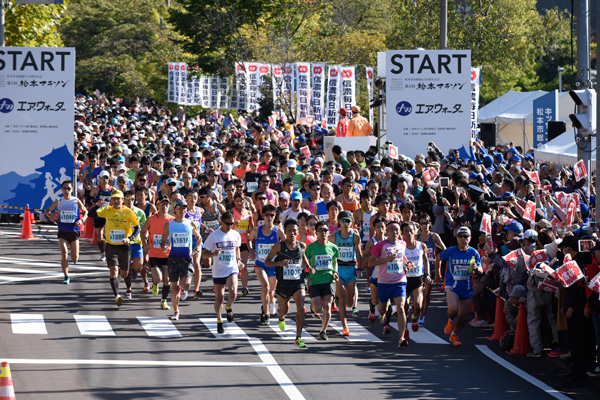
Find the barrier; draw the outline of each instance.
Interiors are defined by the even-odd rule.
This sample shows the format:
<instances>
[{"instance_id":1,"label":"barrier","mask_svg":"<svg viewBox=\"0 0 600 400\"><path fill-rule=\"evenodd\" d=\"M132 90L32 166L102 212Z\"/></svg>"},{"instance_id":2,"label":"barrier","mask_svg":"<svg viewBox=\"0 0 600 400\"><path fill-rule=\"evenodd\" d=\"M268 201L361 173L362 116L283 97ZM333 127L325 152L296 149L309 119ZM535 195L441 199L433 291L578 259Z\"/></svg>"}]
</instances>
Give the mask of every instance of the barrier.
<instances>
[{"instance_id":1,"label":"barrier","mask_svg":"<svg viewBox=\"0 0 600 400\"><path fill-rule=\"evenodd\" d=\"M504 299L498 296L496 299L496 305L494 326L494 330L492 335L486 338L491 341L499 341L503 334L508 330L508 326L503 310L503 305Z\"/></svg>"},{"instance_id":2,"label":"barrier","mask_svg":"<svg viewBox=\"0 0 600 400\"><path fill-rule=\"evenodd\" d=\"M514 343L513 348L506 354L517 355L526 355L532 351L529 341L526 310L524 304L520 304L518 308L517 325L515 333Z\"/></svg>"}]
</instances>

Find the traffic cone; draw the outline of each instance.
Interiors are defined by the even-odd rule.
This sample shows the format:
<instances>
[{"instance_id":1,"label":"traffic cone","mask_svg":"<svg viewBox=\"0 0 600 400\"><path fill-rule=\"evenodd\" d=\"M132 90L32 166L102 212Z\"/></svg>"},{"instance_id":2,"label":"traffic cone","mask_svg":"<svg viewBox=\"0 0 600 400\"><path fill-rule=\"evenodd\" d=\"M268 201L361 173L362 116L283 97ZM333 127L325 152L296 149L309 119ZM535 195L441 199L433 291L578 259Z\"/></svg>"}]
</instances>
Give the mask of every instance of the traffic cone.
<instances>
[{"instance_id":1,"label":"traffic cone","mask_svg":"<svg viewBox=\"0 0 600 400\"><path fill-rule=\"evenodd\" d=\"M512 349L506 353L513 355L526 355L532 351L530 346L527 323L527 317L525 308L525 304L520 304L518 308L517 325L515 333L514 344Z\"/></svg>"},{"instance_id":2,"label":"traffic cone","mask_svg":"<svg viewBox=\"0 0 600 400\"><path fill-rule=\"evenodd\" d=\"M92 232L92 238L89 243L91 245L97 245L97 235L95 230L93 227Z\"/></svg>"},{"instance_id":3,"label":"traffic cone","mask_svg":"<svg viewBox=\"0 0 600 400\"><path fill-rule=\"evenodd\" d=\"M5 400L16 400L11 375L9 364L8 362L1 362L0 385L0 399Z\"/></svg>"},{"instance_id":4,"label":"traffic cone","mask_svg":"<svg viewBox=\"0 0 600 400\"><path fill-rule=\"evenodd\" d=\"M31 240L37 240L38 238L34 236L32 232L31 221L32 217L28 207L25 208L25 209L22 226L22 232L20 238L19 236L20 239Z\"/></svg>"},{"instance_id":5,"label":"traffic cone","mask_svg":"<svg viewBox=\"0 0 600 400\"><path fill-rule=\"evenodd\" d=\"M88 217L86 221L85 225L82 226L82 234L81 238L84 239L93 239L94 232L95 230L93 224L93 218L89 217Z\"/></svg>"},{"instance_id":6,"label":"traffic cone","mask_svg":"<svg viewBox=\"0 0 600 400\"><path fill-rule=\"evenodd\" d=\"M508 329L508 325L503 311L503 301L505 300L498 296L496 299L496 306L494 326L494 331L492 336L487 337L488 340L493 341L498 341L502 336Z\"/></svg>"}]
</instances>

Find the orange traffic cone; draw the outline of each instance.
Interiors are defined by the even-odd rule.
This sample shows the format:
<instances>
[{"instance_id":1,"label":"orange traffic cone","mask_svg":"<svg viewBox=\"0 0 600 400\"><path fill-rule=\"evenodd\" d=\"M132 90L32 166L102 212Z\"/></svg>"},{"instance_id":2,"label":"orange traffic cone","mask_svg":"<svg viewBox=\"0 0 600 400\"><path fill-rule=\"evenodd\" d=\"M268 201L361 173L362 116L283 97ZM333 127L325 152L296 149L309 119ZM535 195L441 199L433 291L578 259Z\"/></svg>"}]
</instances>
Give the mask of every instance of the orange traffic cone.
<instances>
[{"instance_id":1,"label":"orange traffic cone","mask_svg":"<svg viewBox=\"0 0 600 400\"><path fill-rule=\"evenodd\" d=\"M503 305L504 299L498 296L496 299L496 306L494 326L494 331L492 336L487 337L488 340L493 341L498 341L502 336L508 329L508 325L503 311Z\"/></svg>"},{"instance_id":2,"label":"orange traffic cone","mask_svg":"<svg viewBox=\"0 0 600 400\"><path fill-rule=\"evenodd\" d=\"M524 304L520 304L518 308L517 324L513 348L507 353L513 355L526 355L533 350L530 346L527 323L527 319L526 312Z\"/></svg>"},{"instance_id":3,"label":"orange traffic cone","mask_svg":"<svg viewBox=\"0 0 600 400\"><path fill-rule=\"evenodd\" d=\"M11 375L9 364L8 362L1 362L0 385L0 399L5 400L16 400Z\"/></svg>"},{"instance_id":4,"label":"orange traffic cone","mask_svg":"<svg viewBox=\"0 0 600 400\"><path fill-rule=\"evenodd\" d=\"M92 238L89 243L91 245L97 245L97 236L96 232L94 228L92 228Z\"/></svg>"},{"instance_id":5,"label":"orange traffic cone","mask_svg":"<svg viewBox=\"0 0 600 400\"><path fill-rule=\"evenodd\" d=\"M20 239L31 240L37 240L38 238L34 236L32 232L31 221L32 217L28 207L28 205L25 209L22 226L22 233L20 237L19 236Z\"/></svg>"},{"instance_id":6,"label":"orange traffic cone","mask_svg":"<svg viewBox=\"0 0 600 400\"><path fill-rule=\"evenodd\" d=\"M82 225L82 234L81 238L84 239L93 239L94 232L95 230L93 224L93 218L89 217L88 217L86 221L85 225Z\"/></svg>"}]
</instances>

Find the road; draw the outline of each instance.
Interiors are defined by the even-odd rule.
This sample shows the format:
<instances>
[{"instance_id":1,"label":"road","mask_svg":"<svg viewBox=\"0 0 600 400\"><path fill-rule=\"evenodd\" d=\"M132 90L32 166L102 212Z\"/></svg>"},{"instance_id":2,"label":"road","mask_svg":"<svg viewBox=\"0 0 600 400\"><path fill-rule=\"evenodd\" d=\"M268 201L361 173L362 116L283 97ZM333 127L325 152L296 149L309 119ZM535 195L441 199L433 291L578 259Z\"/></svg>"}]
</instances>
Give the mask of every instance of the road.
<instances>
[{"instance_id":1,"label":"road","mask_svg":"<svg viewBox=\"0 0 600 400\"><path fill-rule=\"evenodd\" d=\"M209 270L205 270L202 286L205 295L200 301L183 301L180 321L169 321L170 312L159 309L160 296L142 292L141 278L134 282L134 299L117 308L110 288L106 266L99 260L97 248L82 240L81 261L71 267L72 284L63 286L57 242L52 226L33 226L39 240L29 241L18 239L18 227L0 224L0 360L9 360L17 399L160 399L164 398L279 399L366 399L478 399L482 398L539 399L598 399L598 388L590 383L572 385L558 375L566 371L561 363L548 358L532 359L522 356L510 356L500 351L498 343L485 340L492 330L466 327L460 336L464 346L453 348L443 333L445 310L442 294L435 291L425 327L412 336L408 350L397 350L398 331L383 336L381 324L368 322L367 296L364 292L364 279L360 283L360 318L352 319L351 336L346 339L330 327L328 341L316 341L321 322L308 316L304 335L308 349L297 349L291 339L283 338L275 323L271 326L259 325L259 285L253 272L249 296L234 303L235 322L226 326L226 335L216 334ZM293 304L288 318L293 321L296 309Z\"/></svg>"}]
</instances>

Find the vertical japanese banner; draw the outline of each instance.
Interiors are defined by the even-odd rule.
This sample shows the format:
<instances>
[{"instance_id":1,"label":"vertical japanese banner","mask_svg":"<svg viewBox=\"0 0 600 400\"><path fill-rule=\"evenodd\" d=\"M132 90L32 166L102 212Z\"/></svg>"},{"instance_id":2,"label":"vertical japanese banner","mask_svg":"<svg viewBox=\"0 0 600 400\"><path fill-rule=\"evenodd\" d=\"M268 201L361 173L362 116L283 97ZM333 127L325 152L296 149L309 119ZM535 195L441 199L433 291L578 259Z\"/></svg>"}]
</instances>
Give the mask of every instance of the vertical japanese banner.
<instances>
[{"instance_id":1,"label":"vertical japanese banner","mask_svg":"<svg viewBox=\"0 0 600 400\"><path fill-rule=\"evenodd\" d=\"M193 77L189 72L189 67L186 66L187 75L185 83L186 93L185 99L186 97L186 101L185 105L195 105L194 102L194 88Z\"/></svg>"},{"instance_id":2,"label":"vertical japanese banner","mask_svg":"<svg viewBox=\"0 0 600 400\"><path fill-rule=\"evenodd\" d=\"M273 100L274 110L277 111L281 110L283 102L282 96L283 90L282 92L283 84L283 71L281 65L272 65L272 74Z\"/></svg>"},{"instance_id":3,"label":"vertical japanese banner","mask_svg":"<svg viewBox=\"0 0 600 400\"><path fill-rule=\"evenodd\" d=\"M229 89L229 79L230 78L227 77L223 78L219 78L219 103L218 108L223 110L228 109L229 109L229 105L228 101L229 99L228 95Z\"/></svg>"},{"instance_id":4,"label":"vertical japanese banner","mask_svg":"<svg viewBox=\"0 0 600 400\"><path fill-rule=\"evenodd\" d=\"M328 71L327 103L327 123L329 127L334 127L337 125L339 118L339 97L340 87L339 66L329 66Z\"/></svg>"},{"instance_id":5,"label":"vertical japanese banner","mask_svg":"<svg viewBox=\"0 0 600 400\"><path fill-rule=\"evenodd\" d=\"M534 119L533 124L533 129L534 133L533 138L533 147L536 148L539 146L548 142L548 121L556 120L558 117L558 91L555 90L533 100L533 115Z\"/></svg>"},{"instance_id":6,"label":"vertical japanese banner","mask_svg":"<svg viewBox=\"0 0 600 400\"><path fill-rule=\"evenodd\" d=\"M232 79L232 83L229 107L233 109L239 109L238 104L238 99L237 78L237 70L233 75Z\"/></svg>"},{"instance_id":7,"label":"vertical japanese banner","mask_svg":"<svg viewBox=\"0 0 600 400\"><path fill-rule=\"evenodd\" d=\"M269 78L271 73L271 69L270 65L264 64L259 64L258 68L259 74L258 84L259 88L259 99L263 97L262 92L263 88L267 88L265 87L268 86L267 81Z\"/></svg>"},{"instance_id":8,"label":"vertical japanese banner","mask_svg":"<svg viewBox=\"0 0 600 400\"><path fill-rule=\"evenodd\" d=\"M177 63L169 62L168 65L168 102L175 103L177 98L176 89L177 89L175 77L175 64Z\"/></svg>"},{"instance_id":9,"label":"vertical japanese banner","mask_svg":"<svg viewBox=\"0 0 600 400\"><path fill-rule=\"evenodd\" d=\"M210 106L210 99L211 95L210 90L211 92L209 77L204 75L203 74L200 78L201 94L201 106L204 108L209 108Z\"/></svg>"},{"instance_id":10,"label":"vertical japanese banner","mask_svg":"<svg viewBox=\"0 0 600 400\"><path fill-rule=\"evenodd\" d=\"M194 74L192 78L193 86L193 106L202 105L202 99L200 81L200 77L196 74Z\"/></svg>"},{"instance_id":11,"label":"vertical japanese banner","mask_svg":"<svg viewBox=\"0 0 600 400\"><path fill-rule=\"evenodd\" d=\"M288 64L283 66L283 96L285 100L284 103L289 106L289 111L292 112L295 110L295 104L296 104L294 92L294 69L292 64ZM285 110L287 114L288 110Z\"/></svg>"},{"instance_id":12,"label":"vertical japanese banner","mask_svg":"<svg viewBox=\"0 0 600 400\"><path fill-rule=\"evenodd\" d=\"M208 106L212 109L215 109L219 108L219 77L215 76L211 76L209 79L210 89L210 106Z\"/></svg>"},{"instance_id":13,"label":"vertical japanese banner","mask_svg":"<svg viewBox=\"0 0 600 400\"><path fill-rule=\"evenodd\" d=\"M238 110L249 110L248 95L248 79L247 64L241 63L237 63L236 67L237 75L236 79L238 98Z\"/></svg>"},{"instance_id":14,"label":"vertical japanese banner","mask_svg":"<svg viewBox=\"0 0 600 400\"><path fill-rule=\"evenodd\" d=\"M344 107L350 112L352 106L356 105L356 95L355 66L349 67L340 67L341 83L341 106Z\"/></svg>"},{"instance_id":15,"label":"vertical japanese banner","mask_svg":"<svg viewBox=\"0 0 600 400\"><path fill-rule=\"evenodd\" d=\"M478 136L477 127L479 102L480 92L480 77L481 67L471 67L471 106L470 110L471 122L471 137L475 140Z\"/></svg>"},{"instance_id":16,"label":"vertical japanese banner","mask_svg":"<svg viewBox=\"0 0 600 400\"><path fill-rule=\"evenodd\" d=\"M471 52L467 50L392 50L386 52L386 103L387 139L397 145L402 144L401 153L411 156L424 152L430 142L434 142L443 153L463 147L468 148L471 138L470 124L471 120L470 110L471 100Z\"/></svg>"},{"instance_id":17,"label":"vertical japanese banner","mask_svg":"<svg viewBox=\"0 0 600 400\"><path fill-rule=\"evenodd\" d=\"M179 72L180 70L179 79L179 93L178 104L185 105L187 101L187 87L188 67L186 63L179 63Z\"/></svg>"},{"instance_id":18,"label":"vertical japanese banner","mask_svg":"<svg viewBox=\"0 0 600 400\"><path fill-rule=\"evenodd\" d=\"M311 64L312 80L311 78L312 100L311 102L312 106L311 111L316 121L321 121L326 117L325 108L325 64Z\"/></svg>"},{"instance_id":19,"label":"vertical japanese banner","mask_svg":"<svg viewBox=\"0 0 600 400\"><path fill-rule=\"evenodd\" d=\"M259 73L258 69L258 65L255 63L247 63L246 66L247 70L248 84L248 91L247 89L248 97L248 107L247 111L254 114L258 109L258 102L260 95L258 84Z\"/></svg>"},{"instance_id":20,"label":"vertical japanese banner","mask_svg":"<svg viewBox=\"0 0 600 400\"><path fill-rule=\"evenodd\" d=\"M307 116L309 113L310 95L309 91L310 69L310 64L306 63L295 63L296 70L297 90L297 110L296 119L297 123L304 124Z\"/></svg>"},{"instance_id":21,"label":"vertical japanese banner","mask_svg":"<svg viewBox=\"0 0 600 400\"><path fill-rule=\"evenodd\" d=\"M366 77L369 103L370 103L374 96L374 67L366 67ZM374 109L371 107L369 107L369 122L371 126L374 126Z\"/></svg>"},{"instance_id":22,"label":"vertical japanese banner","mask_svg":"<svg viewBox=\"0 0 600 400\"><path fill-rule=\"evenodd\" d=\"M73 137L75 82L75 48L43 48L3 47L0 53L0 144L0 204L5 206L22 207L28 206L33 209L45 209L62 196L61 191L62 182L73 179L74 161L74 142ZM22 211L0 207L0 213L17 213Z\"/></svg>"}]
</instances>

